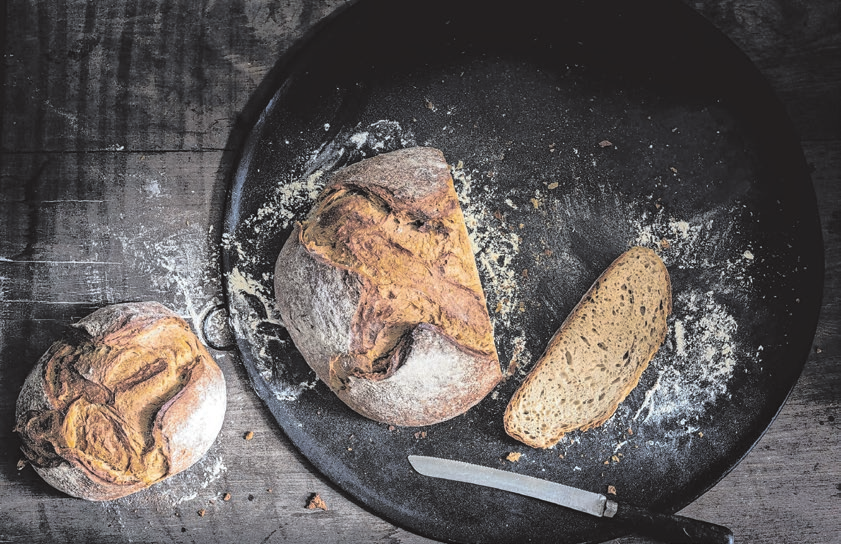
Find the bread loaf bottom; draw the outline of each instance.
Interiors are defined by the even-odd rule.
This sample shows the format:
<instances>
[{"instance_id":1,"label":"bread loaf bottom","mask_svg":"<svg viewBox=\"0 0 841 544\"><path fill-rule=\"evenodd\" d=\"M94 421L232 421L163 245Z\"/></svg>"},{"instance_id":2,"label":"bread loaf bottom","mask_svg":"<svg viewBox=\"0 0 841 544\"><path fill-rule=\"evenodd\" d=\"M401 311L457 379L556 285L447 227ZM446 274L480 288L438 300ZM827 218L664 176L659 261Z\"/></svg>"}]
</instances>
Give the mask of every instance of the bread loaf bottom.
<instances>
[{"instance_id":1,"label":"bread loaf bottom","mask_svg":"<svg viewBox=\"0 0 841 544\"><path fill-rule=\"evenodd\" d=\"M634 247L617 258L599 278L576 306L550 341L544 353L510 401L504 415L505 430L510 436L534 448L551 448L568 432L579 429L585 431L604 423L637 384L641 375L665 339L668 330L667 319L672 310L671 285L668 271L659 256L648 248Z\"/></svg>"}]
</instances>

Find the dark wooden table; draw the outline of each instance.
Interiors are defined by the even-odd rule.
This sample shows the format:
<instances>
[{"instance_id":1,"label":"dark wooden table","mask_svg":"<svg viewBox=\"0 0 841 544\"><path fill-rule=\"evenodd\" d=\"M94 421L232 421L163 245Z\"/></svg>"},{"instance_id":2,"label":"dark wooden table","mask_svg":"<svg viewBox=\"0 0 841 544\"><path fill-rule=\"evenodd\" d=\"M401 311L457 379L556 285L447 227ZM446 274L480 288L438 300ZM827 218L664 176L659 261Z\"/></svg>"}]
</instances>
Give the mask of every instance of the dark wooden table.
<instances>
[{"instance_id":1,"label":"dark wooden table","mask_svg":"<svg viewBox=\"0 0 841 544\"><path fill-rule=\"evenodd\" d=\"M3 13L0 171L0 542L428 542L362 509L321 477L292 447L252 390L241 364L231 352L213 352L227 377L229 400L224 429L204 459L188 471L131 497L99 504L73 499L51 489L28 467L19 467L18 439L12 432L15 400L27 372L65 326L103 305L130 300L157 300L194 322L222 296L218 257L227 178L232 166L231 136L242 109L280 55L317 22L345 3L339 0L167 2L147 1L56 2L12 0L0 2ZM739 543L841 543L841 435L838 418L841 399L841 244L841 5L835 0L705 0L685 3L700 11L740 46L760 68L787 107L802 142L818 198L826 251L825 296L814 346L798 384L774 424L738 467L682 513L731 526ZM304 508L315 491L325 500L328 510ZM623 543L644 541L630 536Z\"/></svg>"}]
</instances>

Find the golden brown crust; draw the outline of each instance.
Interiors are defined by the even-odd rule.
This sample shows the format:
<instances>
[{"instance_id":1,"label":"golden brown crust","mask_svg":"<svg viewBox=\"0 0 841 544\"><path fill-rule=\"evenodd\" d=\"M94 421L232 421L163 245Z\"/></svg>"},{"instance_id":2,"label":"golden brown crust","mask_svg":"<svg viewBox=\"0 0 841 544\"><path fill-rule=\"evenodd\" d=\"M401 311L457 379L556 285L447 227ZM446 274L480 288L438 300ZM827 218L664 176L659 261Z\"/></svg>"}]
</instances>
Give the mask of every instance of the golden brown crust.
<instances>
[{"instance_id":1,"label":"golden brown crust","mask_svg":"<svg viewBox=\"0 0 841 544\"><path fill-rule=\"evenodd\" d=\"M275 289L280 311L297 347L322 380L354 409L373 419L401 425L422 425L458 415L481 399L501 378L484 295L448 167L440 151L428 148L412 148L374 157L336 172L306 219L296 227L278 257L275 273ZM452 400L440 398L421 383L412 386L408 370L399 371L406 364L423 365L423 358L433 361L440 350L460 352L445 375L444 391L459 391ZM474 381L469 390L449 382L469 376ZM431 331L446 341L424 344ZM412 387L428 396L424 399L412 394ZM484 375L467 372L468 368L479 369ZM424 357L422 350L439 350ZM407 404L401 416L399 403ZM408 407L421 402L424 406Z\"/></svg>"},{"instance_id":2,"label":"golden brown crust","mask_svg":"<svg viewBox=\"0 0 841 544\"><path fill-rule=\"evenodd\" d=\"M185 321L158 303L133 303L106 307L81 320L75 327L77 333L54 344L39 361L26 381L18 400L16 431L21 435L24 453L38 472L52 485L69 494L93 500L112 499L132 493L185 469L202 456L219 431L224 413L225 395L224 377L206 349L202 346Z\"/></svg>"},{"instance_id":3,"label":"golden brown crust","mask_svg":"<svg viewBox=\"0 0 841 544\"><path fill-rule=\"evenodd\" d=\"M547 448L557 443L565 433L575 430L585 431L601 425L611 417L622 401L637 385L641 375L665 339L668 330L667 317L672 311L671 285L668 272L659 257L650 249L634 247L616 259L594 284L570 314L550 341L545 352L511 399L504 415L505 431L514 438L532 447Z\"/></svg>"}]
</instances>

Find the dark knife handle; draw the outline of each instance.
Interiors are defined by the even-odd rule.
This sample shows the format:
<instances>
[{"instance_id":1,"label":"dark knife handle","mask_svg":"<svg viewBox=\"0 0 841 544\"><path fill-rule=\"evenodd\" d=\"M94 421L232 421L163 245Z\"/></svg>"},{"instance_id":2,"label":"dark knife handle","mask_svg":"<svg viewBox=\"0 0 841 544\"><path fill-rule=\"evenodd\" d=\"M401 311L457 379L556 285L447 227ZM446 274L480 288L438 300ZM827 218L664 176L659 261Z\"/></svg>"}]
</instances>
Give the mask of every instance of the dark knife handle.
<instances>
[{"instance_id":1,"label":"dark knife handle","mask_svg":"<svg viewBox=\"0 0 841 544\"><path fill-rule=\"evenodd\" d=\"M616 520L638 534L656 539L664 542L686 544L734 544L734 536L728 527L676 515L662 514L646 509L624 503L617 503L617 510L612 519Z\"/></svg>"}]
</instances>

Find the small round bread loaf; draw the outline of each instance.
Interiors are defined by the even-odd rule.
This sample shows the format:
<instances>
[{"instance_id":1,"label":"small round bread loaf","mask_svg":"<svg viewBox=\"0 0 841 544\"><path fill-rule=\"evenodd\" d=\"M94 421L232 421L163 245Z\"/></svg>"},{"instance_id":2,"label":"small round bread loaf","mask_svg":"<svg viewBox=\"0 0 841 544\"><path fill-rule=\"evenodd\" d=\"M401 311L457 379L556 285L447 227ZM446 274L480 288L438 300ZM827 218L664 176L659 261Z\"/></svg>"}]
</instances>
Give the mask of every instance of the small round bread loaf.
<instances>
[{"instance_id":1,"label":"small round bread loaf","mask_svg":"<svg viewBox=\"0 0 841 544\"><path fill-rule=\"evenodd\" d=\"M295 227L278 256L275 269L275 293L280 313L294 343L312 369L350 408L375 421L404 426L430 425L458 416L483 399L502 378L494 342L492 326L465 224L446 161L440 150L418 147L386 153L348 166L334 173L308 217Z\"/></svg>"},{"instance_id":2,"label":"small round bread loaf","mask_svg":"<svg viewBox=\"0 0 841 544\"><path fill-rule=\"evenodd\" d=\"M40 359L25 381L16 406L16 429L22 440L22 450L38 474L50 485L72 496L90 500L110 500L133 493L186 469L200 459L212 444L221 429L226 406L226 387L222 372L184 320L159 303L143 302L108 306L96 311L72 326L67 337L54 343Z\"/></svg>"}]
</instances>

